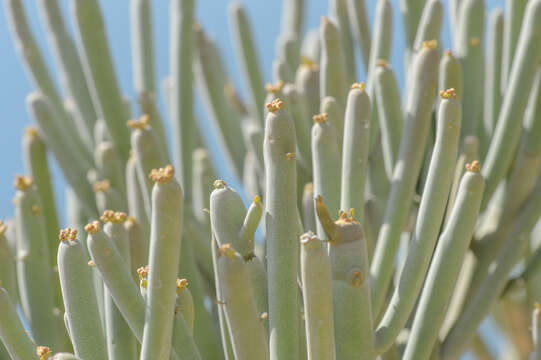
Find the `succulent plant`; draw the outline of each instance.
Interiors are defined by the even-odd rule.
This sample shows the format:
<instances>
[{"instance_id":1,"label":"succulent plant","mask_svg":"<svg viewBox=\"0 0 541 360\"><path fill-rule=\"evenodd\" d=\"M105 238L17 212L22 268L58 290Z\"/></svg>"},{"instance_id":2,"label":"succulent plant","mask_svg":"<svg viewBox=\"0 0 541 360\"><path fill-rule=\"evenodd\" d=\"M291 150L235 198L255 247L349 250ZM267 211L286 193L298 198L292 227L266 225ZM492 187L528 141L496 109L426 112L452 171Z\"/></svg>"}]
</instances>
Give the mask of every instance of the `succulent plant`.
<instances>
[{"instance_id":1,"label":"succulent plant","mask_svg":"<svg viewBox=\"0 0 541 360\"><path fill-rule=\"evenodd\" d=\"M281 32L276 42L278 55L273 65L273 84L265 84L250 19L242 4L232 3L229 10L236 59L247 94L242 98L228 74L218 46L196 20L194 0L170 0L170 75L161 82L167 110L159 108L154 54L151 0L131 0L131 37L137 116L131 115L131 103L121 94L98 0L70 0L77 39L68 32L57 0L37 1L60 79L58 90L29 27L22 0L3 0L16 49L35 89L25 101L35 123L22 137L26 176L15 177L14 220L0 222L0 359L105 359L246 360L455 359L470 350L480 359L490 358L487 341L480 336L482 321L489 316L521 358L541 359L540 317L541 285L541 249L537 225L541 210L541 0L508 0L505 14L498 8L487 17L483 0L449 0L448 12L452 30L452 50L443 50L440 40L445 11L442 0L401 0L405 36L404 73L397 73L390 65L394 8L389 0L378 0L372 28L364 0L332 0L319 28L305 34L305 0L284 0ZM59 220L47 155L52 153L67 183L67 221ZM240 185L231 187L219 177L217 162L222 162ZM200 97L210 127L203 128L193 103ZM366 80L359 83L355 72L362 61ZM168 144L167 128L172 129L172 147ZM398 79L406 80L401 94ZM208 143L209 132L218 143Z\"/></svg>"}]
</instances>

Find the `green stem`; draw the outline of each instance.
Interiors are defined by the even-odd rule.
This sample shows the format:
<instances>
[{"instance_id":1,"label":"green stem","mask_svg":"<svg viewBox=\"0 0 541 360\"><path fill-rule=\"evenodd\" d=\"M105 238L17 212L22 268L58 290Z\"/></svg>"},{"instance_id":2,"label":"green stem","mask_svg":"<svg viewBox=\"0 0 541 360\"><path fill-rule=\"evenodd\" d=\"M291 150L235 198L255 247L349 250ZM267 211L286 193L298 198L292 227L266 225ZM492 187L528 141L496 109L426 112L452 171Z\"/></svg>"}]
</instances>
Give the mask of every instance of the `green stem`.
<instances>
[{"instance_id":1,"label":"green stem","mask_svg":"<svg viewBox=\"0 0 541 360\"><path fill-rule=\"evenodd\" d=\"M18 177L16 180L17 192L15 196L15 209L17 233L17 271L21 305L23 313L28 321L31 332L36 343L53 348L57 348L59 341L54 330L54 318L53 314L54 300L54 294L52 286L52 268L49 262L49 250L46 235L42 204L36 189L32 184L31 179Z\"/></svg>"},{"instance_id":2,"label":"green stem","mask_svg":"<svg viewBox=\"0 0 541 360\"><path fill-rule=\"evenodd\" d=\"M368 72L368 68L370 56L371 40L371 34L366 7L365 0L347 0L349 19L353 31L360 48L364 66L365 72Z\"/></svg>"},{"instance_id":3,"label":"green stem","mask_svg":"<svg viewBox=\"0 0 541 360\"><path fill-rule=\"evenodd\" d=\"M379 353L385 352L392 344L407 321L415 305L418 295L421 291L435 246L445 211L458 151L461 122L461 103L456 98L452 91L443 93L438 116L437 134L428 172L413 236L407 251L407 257L390 302L382 319L376 330L376 346Z\"/></svg>"},{"instance_id":4,"label":"green stem","mask_svg":"<svg viewBox=\"0 0 541 360\"><path fill-rule=\"evenodd\" d=\"M264 329L259 315L256 308L253 290L248 272L248 268L242 256L233 250L230 244L226 244L219 248L217 265L220 276L221 297L220 301L224 303L224 308L234 353L237 360L268 359L269 355L268 350L268 345Z\"/></svg>"},{"instance_id":5,"label":"green stem","mask_svg":"<svg viewBox=\"0 0 541 360\"><path fill-rule=\"evenodd\" d=\"M334 328L332 294L332 283L330 261L326 248L323 242L315 237L313 233L309 232L301 236L301 264L302 286L304 298L304 312L307 342L308 360L325 359L335 359L335 349Z\"/></svg>"},{"instance_id":6,"label":"green stem","mask_svg":"<svg viewBox=\"0 0 541 360\"><path fill-rule=\"evenodd\" d=\"M136 340L134 336L118 308L115 304L113 298L106 287L104 287L105 324L107 339L107 349L109 360L134 359L137 355ZM102 219L107 222L104 226L104 232L110 237L119 253L126 264L131 267L130 246L128 234L121 221L124 221L126 214L122 213L114 213L115 219ZM106 216L107 210L102 218Z\"/></svg>"},{"instance_id":7,"label":"green stem","mask_svg":"<svg viewBox=\"0 0 541 360\"><path fill-rule=\"evenodd\" d=\"M125 125L129 116L124 105L111 55L104 22L98 0L71 0L71 5L79 41L82 51L85 74L95 101L94 105L100 118L104 119L122 160L128 160L129 144L129 132Z\"/></svg>"},{"instance_id":8,"label":"green stem","mask_svg":"<svg viewBox=\"0 0 541 360\"><path fill-rule=\"evenodd\" d=\"M270 360L286 359L296 360L299 356L298 326L295 320L299 313L296 294L297 290L298 253L299 249L296 235L298 218L296 186L295 137L295 130L293 121L289 115L282 107L282 102L278 99L269 104L269 112L266 119L264 150L266 181L267 186L265 199L265 215L269 305L269 327L271 335L270 340Z\"/></svg>"},{"instance_id":9,"label":"green stem","mask_svg":"<svg viewBox=\"0 0 541 360\"><path fill-rule=\"evenodd\" d=\"M516 54L506 87L506 95L503 100L495 131L488 150L483 168L483 174L487 182L483 204L483 208L494 193L497 186L509 169L519 141L521 130L521 122L515 119L522 119L528 100L528 95L531 90L541 55L541 0L535 0L528 3L520 36L518 41Z\"/></svg>"},{"instance_id":10,"label":"green stem","mask_svg":"<svg viewBox=\"0 0 541 360\"><path fill-rule=\"evenodd\" d=\"M240 3L234 2L229 7L229 13L230 25L233 36L233 40L236 50L237 60L241 66L241 73L243 77L245 88L249 89L251 118L263 127L264 112L265 91L263 85L263 77L261 72L260 63L257 53L256 45L252 35L253 29L244 8Z\"/></svg>"},{"instance_id":11,"label":"green stem","mask_svg":"<svg viewBox=\"0 0 541 360\"><path fill-rule=\"evenodd\" d=\"M337 134L335 129L330 120L327 120L327 115L325 113L314 117L315 121L312 130L312 144L314 183L314 197L322 196L328 205L332 214L337 214L340 207L340 190L341 182L340 178L341 170L340 155L337 142ZM325 233L320 221L317 221L318 236L322 239L326 239Z\"/></svg>"},{"instance_id":12,"label":"green stem","mask_svg":"<svg viewBox=\"0 0 541 360\"><path fill-rule=\"evenodd\" d=\"M438 336L438 331L445 317L445 311L450 299L466 252L468 248L477 218L484 187L484 181L481 175L477 172L468 171L463 177L455 204L449 221L440 237L427 277L413 323L412 330L404 355L404 360L417 359L428 359ZM478 164L476 169L472 167L471 169L478 171Z\"/></svg>"},{"instance_id":13,"label":"green stem","mask_svg":"<svg viewBox=\"0 0 541 360\"><path fill-rule=\"evenodd\" d=\"M402 134L403 120L403 116L401 106L401 98L396 78L392 69L388 66L387 62L382 62L374 71L374 96L378 111L379 126L381 130L381 138L383 157L385 164L385 170L388 177L391 177L393 169L396 163Z\"/></svg>"},{"instance_id":14,"label":"green stem","mask_svg":"<svg viewBox=\"0 0 541 360\"><path fill-rule=\"evenodd\" d=\"M96 295L94 289L92 270L87 264L88 258L81 243L73 238L63 239L58 250L58 264L63 297L66 310L66 315L69 333L76 355L86 359L103 359L107 358L105 337L102 328ZM73 234L73 230L68 229L68 235Z\"/></svg>"},{"instance_id":15,"label":"green stem","mask_svg":"<svg viewBox=\"0 0 541 360\"><path fill-rule=\"evenodd\" d=\"M153 53L154 51L152 25L152 8L149 0L132 0L130 3L131 27L131 37L133 68L133 77L135 90L140 96L144 93L156 93L154 59Z\"/></svg>"},{"instance_id":16,"label":"green stem","mask_svg":"<svg viewBox=\"0 0 541 360\"><path fill-rule=\"evenodd\" d=\"M13 359L36 359L35 347L32 341L29 337L17 313L15 306L5 288L0 287L0 338Z\"/></svg>"},{"instance_id":17,"label":"green stem","mask_svg":"<svg viewBox=\"0 0 541 360\"><path fill-rule=\"evenodd\" d=\"M169 355L172 337L176 291L175 287L180 256L182 233L183 205L183 194L179 184L173 178L173 166L168 166L154 171L150 174L155 183L152 192L152 207L151 230L147 295L147 306L145 312L145 324L141 352L141 360L158 359L165 358Z\"/></svg>"},{"instance_id":18,"label":"green stem","mask_svg":"<svg viewBox=\"0 0 541 360\"><path fill-rule=\"evenodd\" d=\"M520 259L527 245L529 237L528 235L541 215L541 185L536 187L513 224L512 229L505 238L504 246L499 252L495 262L496 266L474 291L470 294L471 300L467 305L446 338L442 346L441 354L444 359L456 357L465 350L469 341L474 334L481 321L489 314L495 302L503 291L510 272Z\"/></svg>"},{"instance_id":19,"label":"green stem","mask_svg":"<svg viewBox=\"0 0 541 360\"><path fill-rule=\"evenodd\" d=\"M484 88L485 88L483 116L485 131L487 135L491 135L496 127L499 112L502 100L501 87L502 89L502 69L504 22L504 16L501 8L496 8L490 14L487 32L487 37L485 65L486 72Z\"/></svg>"},{"instance_id":20,"label":"green stem","mask_svg":"<svg viewBox=\"0 0 541 360\"><path fill-rule=\"evenodd\" d=\"M39 5L40 13L48 33L48 39L59 73L60 82L69 100L73 101L75 116L76 126L79 133L86 146L91 150L93 146L92 137L94 126L98 117L94 108L88 84L86 80L81 61L74 42L67 29L57 0L40 0Z\"/></svg>"},{"instance_id":21,"label":"green stem","mask_svg":"<svg viewBox=\"0 0 541 360\"><path fill-rule=\"evenodd\" d=\"M371 265L373 311L376 315L381 308L393 271L394 259L402 231L406 223L411 203L420 169L427 140L433 103L437 85L439 55L436 49L428 45L415 58L416 62L412 66L412 88L408 93L405 108L405 124L397 162L393 174L391 191L387 203L383 224L379 232L373 259Z\"/></svg>"},{"instance_id":22,"label":"green stem","mask_svg":"<svg viewBox=\"0 0 541 360\"><path fill-rule=\"evenodd\" d=\"M344 211L349 211L349 209L355 209L355 216L361 224L364 219L364 193L368 160L370 128L370 121L371 109L370 100L364 89L364 84L356 84L350 91L348 97L345 115L344 140L342 154L342 175L340 209ZM330 176L331 172L327 172L327 176Z\"/></svg>"}]
</instances>

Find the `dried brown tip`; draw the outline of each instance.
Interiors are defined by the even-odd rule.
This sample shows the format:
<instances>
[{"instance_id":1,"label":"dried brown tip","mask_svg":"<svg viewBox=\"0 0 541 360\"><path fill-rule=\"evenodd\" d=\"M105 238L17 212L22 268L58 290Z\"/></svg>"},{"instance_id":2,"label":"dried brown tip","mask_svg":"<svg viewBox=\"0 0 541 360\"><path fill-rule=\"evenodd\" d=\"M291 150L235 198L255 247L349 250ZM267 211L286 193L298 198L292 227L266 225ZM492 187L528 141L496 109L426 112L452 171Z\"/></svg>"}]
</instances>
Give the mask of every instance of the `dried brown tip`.
<instances>
[{"instance_id":1,"label":"dried brown tip","mask_svg":"<svg viewBox=\"0 0 541 360\"><path fill-rule=\"evenodd\" d=\"M150 121L150 117L148 114L144 114L146 115L142 115L139 119L132 119L127 121L127 126L133 129L138 130L142 130L149 126Z\"/></svg>"},{"instance_id":2,"label":"dried brown tip","mask_svg":"<svg viewBox=\"0 0 541 360\"><path fill-rule=\"evenodd\" d=\"M287 154L286 152L286 157L288 160L292 160L296 158L296 153L292 152L288 152Z\"/></svg>"},{"instance_id":3,"label":"dried brown tip","mask_svg":"<svg viewBox=\"0 0 541 360\"><path fill-rule=\"evenodd\" d=\"M365 278L364 273L358 270L354 270L356 271L352 271L349 279L352 286L356 287L360 287L364 282Z\"/></svg>"},{"instance_id":4,"label":"dried brown tip","mask_svg":"<svg viewBox=\"0 0 541 360\"><path fill-rule=\"evenodd\" d=\"M188 284L188 283L187 279L177 279L176 283L177 287L177 295L179 295L187 288Z\"/></svg>"},{"instance_id":5,"label":"dried brown tip","mask_svg":"<svg viewBox=\"0 0 541 360\"><path fill-rule=\"evenodd\" d=\"M349 213L345 211L341 210L339 210L338 216L338 220L335 222L338 224L351 223L355 221L354 216L354 210L352 207L349 211Z\"/></svg>"},{"instance_id":6,"label":"dried brown tip","mask_svg":"<svg viewBox=\"0 0 541 360\"><path fill-rule=\"evenodd\" d=\"M231 82L227 82L224 86L224 95L227 97L231 97L236 95L236 91L233 84Z\"/></svg>"},{"instance_id":7,"label":"dried brown tip","mask_svg":"<svg viewBox=\"0 0 541 360\"><path fill-rule=\"evenodd\" d=\"M159 184L169 182L172 178L174 174L174 169L172 165L167 165L167 166L163 168L155 169L151 170L150 175L149 173L149 178Z\"/></svg>"},{"instance_id":8,"label":"dried brown tip","mask_svg":"<svg viewBox=\"0 0 541 360\"><path fill-rule=\"evenodd\" d=\"M25 130L25 135L31 138L37 137L38 131L35 127L31 126L27 126Z\"/></svg>"},{"instance_id":9,"label":"dried brown tip","mask_svg":"<svg viewBox=\"0 0 541 360\"><path fill-rule=\"evenodd\" d=\"M109 190L110 188L110 181L106 179L104 180L94 182L93 187L94 192L98 193L99 192L105 192Z\"/></svg>"},{"instance_id":10,"label":"dried brown tip","mask_svg":"<svg viewBox=\"0 0 541 360\"><path fill-rule=\"evenodd\" d=\"M422 49L432 50L436 49L438 45L438 41L434 39L432 40L422 42Z\"/></svg>"},{"instance_id":11,"label":"dried brown tip","mask_svg":"<svg viewBox=\"0 0 541 360\"><path fill-rule=\"evenodd\" d=\"M45 346L37 346L36 349L36 355L38 355L40 360L47 360L52 354L52 353L49 347Z\"/></svg>"},{"instance_id":12,"label":"dried brown tip","mask_svg":"<svg viewBox=\"0 0 541 360\"><path fill-rule=\"evenodd\" d=\"M89 260L91 261L88 261L87 265L90 267L95 267L96 265L94 261L93 260Z\"/></svg>"},{"instance_id":13,"label":"dried brown tip","mask_svg":"<svg viewBox=\"0 0 541 360\"><path fill-rule=\"evenodd\" d=\"M474 38L470 38L469 41L470 46L477 46L479 45L481 41L479 37L472 37Z\"/></svg>"},{"instance_id":14,"label":"dried brown tip","mask_svg":"<svg viewBox=\"0 0 541 360\"><path fill-rule=\"evenodd\" d=\"M219 255L221 256L225 256L231 259L233 259L235 256L235 252L232 247L231 244L227 243L220 246L219 251Z\"/></svg>"},{"instance_id":15,"label":"dried brown tip","mask_svg":"<svg viewBox=\"0 0 541 360\"><path fill-rule=\"evenodd\" d=\"M7 228L6 224L2 221L0 219L0 237L4 235L7 229Z\"/></svg>"},{"instance_id":16,"label":"dried brown tip","mask_svg":"<svg viewBox=\"0 0 541 360\"><path fill-rule=\"evenodd\" d=\"M149 269L149 266L147 265L137 269L137 274L139 275L140 283L140 287L147 289L147 281Z\"/></svg>"},{"instance_id":17,"label":"dried brown tip","mask_svg":"<svg viewBox=\"0 0 541 360\"><path fill-rule=\"evenodd\" d=\"M390 66L388 61L384 59L377 59L376 62L376 67L382 67L388 69Z\"/></svg>"},{"instance_id":18,"label":"dried brown tip","mask_svg":"<svg viewBox=\"0 0 541 360\"><path fill-rule=\"evenodd\" d=\"M122 223L126 220L127 216L127 214L123 212L115 212L113 222L118 223Z\"/></svg>"},{"instance_id":19,"label":"dried brown tip","mask_svg":"<svg viewBox=\"0 0 541 360\"><path fill-rule=\"evenodd\" d=\"M281 109L283 105L283 102L278 98L276 99L275 99L271 102L266 104L266 107L269 112L273 113Z\"/></svg>"},{"instance_id":20,"label":"dried brown tip","mask_svg":"<svg viewBox=\"0 0 541 360\"><path fill-rule=\"evenodd\" d=\"M456 99L456 93L454 88L450 88L446 90L441 90L439 94L442 99Z\"/></svg>"},{"instance_id":21,"label":"dried brown tip","mask_svg":"<svg viewBox=\"0 0 541 360\"><path fill-rule=\"evenodd\" d=\"M480 171L480 165L479 161L476 160L470 163L465 165L466 170L470 172L479 173Z\"/></svg>"},{"instance_id":22,"label":"dried brown tip","mask_svg":"<svg viewBox=\"0 0 541 360\"><path fill-rule=\"evenodd\" d=\"M310 182L305 184L303 192L306 194L313 193L314 189L313 191L313 183Z\"/></svg>"},{"instance_id":23,"label":"dried brown tip","mask_svg":"<svg viewBox=\"0 0 541 360\"><path fill-rule=\"evenodd\" d=\"M103 214L100 218L102 222L106 223L110 222L111 223L120 224L124 222L126 220L127 214L123 212L115 212L111 210L105 210Z\"/></svg>"},{"instance_id":24,"label":"dried brown tip","mask_svg":"<svg viewBox=\"0 0 541 360\"><path fill-rule=\"evenodd\" d=\"M266 93L276 94L281 92L285 84L284 83L282 80L280 80L275 83L276 84L268 83L265 86L265 90L268 92Z\"/></svg>"},{"instance_id":25,"label":"dried brown tip","mask_svg":"<svg viewBox=\"0 0 541 360\"><path fill-rule=\"evenodd\" d=\"M138 224L138 222L136 218L132 216L128 216L125 222L125 227L128 228Z\"/></svg>"},{"instance_id":26,"label":"dried brown tip","mask_svg":"<svg viewBox=\"0 0 541 360\"><path fill-rule=\"evenodd\" d=\"M364 92L365 88L365 83L363 82L359 82L361 83L355 83L351 85L351 89L357 89L361 91L362 92Z\"/></svg>"},{"instance_id":27,"label":"dried brown tip","mask_svg":"<svg viewBox=\"0 0 541 360\"><path fill-rule=\"evenodd\" d=\"M94 221L94 222L87 224L84 228L84 229L88 234L93 235L97 233L100 229L100 225L99 221Z\"/></svg>"},{"instance_id":28,"label":"dried brown tip","mask_svg":"<svg viewBox=\"0 0 541 360\"><path fill-rule=\"evenodd\" d=\"M75 229L71 228L67 227L69 228L62 229L60 230L59 235L59 240L63 242L70 241L75 241L78 231Z\"/></svg>"},{"instance_id":29,"label":"dried brown tip","mask_svg":"<svg viewBox=\"0 0 541 360\"><path fill-rule=\"evenodd\" d=\"M454 58L454 56L451 50L449 49L444 52L444 56L448 56L449 57Z\"/></svg>"},{"instance_id":30,"label":"dried brown tip","mask_svg":"<svg viewBox=\"0 0 541 360\"><path fill-rule=\"evenodd\" d=\"M27 176L17 175L16 177L15 175L14 186L15 188L22 191L32 186L33 184L33 180L32 178Z\"/></svg>"},{"instance_id":31,"label":"dried brown tip","mask_svg":"<svg viewBox=\"0 0 541 360\"><path fill-rule=\"evenodd\" d=\"M321 24L324 25L328 24L329 20L326 16L322 16L321 19Z\"/></svg>"},{"instance_id":32,"label":"dried brown tip","mask_svg":"<svg viewBox=\"0 0 541 360\"><path fill-rule=\"evenodd\" d=\"M248 113L245 105L242 101L239 95L234 86L231 82L227 82L225 86L224 87L224 94L227 99L233 104L240 113L244 114Z\"/></svg>"},{"instance_id":33,"label":"dried brown tip","mask_svg":"<svg viewBox=\"0 0 541 360\"><path fill-rule=\"evenodd\" d=\"M107 223L107 222L111 222L111 220L114 216L114 211L110 210L105 210L100 218L101 221Z\"/></svg>"},{"instance_id":34,"label":"dried brown tip","mask_svg":"<svg viewBox=\"0 0 541 360\"><path fill-rule=\"evenodd\" d=\"M305 233L300 236L300 241L302 245L308 244L311 241L317 239L317 236L311 231Z\"/></svg>"},{"instance_id":35,"label":"dried brown tip","mask_svg":"<svg viewBox=\"0 0 541 360\"><path fill-rule=\"evenodd\" d=\"M327 122L328 115L326 114L328 113L322 113L313 116L313 122L316 123L323 123Z\"/></svg>"},{"instance_id":36,"label":"dried brown tip","mask_svg":"<svg viewBox=\"0 0 541 360\"><path fill-rule=\"evenodd\" d=\"M260 316L260 320L263 321L267 319L268 319L268 314L267 312L263 312Z\"/></svg>"},{"instance_id":37,"label":"dried brown tip","mask_svg":"<svg viewBox=\"0 0 541 360\"><path fill-rule=\"evenodd\" d=\"M148 277L149 267L150 266L146 265L137 269L137 274L139 275L139 279L142 280L147 278Z\"/></svg>"},{"instance_id":38,"label":"dried brown tip","mask_svg":"<svg viewBox=\"0 0 541 360\"><path fill-rule=\"evenodd\" d=\"M257 196L254 196L253 202L254 204L259 206L260 204L261 206L261 197L259 195L255 195Z\"/></svg>"},{"instance_id":39,"label":"dried brown tip","mask_svg":"<svg viewBox=\"0 0 541 360\"><path fill-rule=\"evenodd\" d=\"M214 189L221 189L227 187L227 185L225 181L220 179L218 179L213 182Z\"/></svg>"},{"instance_id":40,"label":"dried brown tip","mask_svg":"<svg viewBox=\"0 0 541 360\"><path fill-rule=\"evenodd\" d=\"M313 71L318 71L319 69L319 67L317 63L313 60L305 56L301 56L301 66L307 67L308 68Z\"/></svg>"},{"instance_id":41,"label":"dried brown tip","mask_svg":"<svg viewBox=\"0 0 541 360\"><path fill-rule=\"evenodd\" d=\"M41 211L40 207L37 205L32 205L31 209L32 213L36 216L40 215Z\"/></svg>"}]
</instances>

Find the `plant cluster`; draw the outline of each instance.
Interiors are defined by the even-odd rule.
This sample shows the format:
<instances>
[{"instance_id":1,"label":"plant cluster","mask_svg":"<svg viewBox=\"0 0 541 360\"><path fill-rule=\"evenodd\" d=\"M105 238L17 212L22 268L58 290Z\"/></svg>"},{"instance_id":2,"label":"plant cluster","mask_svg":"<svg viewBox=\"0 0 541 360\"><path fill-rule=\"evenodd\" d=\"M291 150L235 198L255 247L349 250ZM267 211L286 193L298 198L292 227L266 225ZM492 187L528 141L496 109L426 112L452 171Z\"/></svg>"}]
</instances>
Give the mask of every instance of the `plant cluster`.
<instances>
[{"instance_id":1,"label":"plant cluster","mask_svg":"<svg viewBox=\"0 0 541 360\"><path fill-rule=\"evenodd\" d=\"M0 359L126 360L175 359L297 360L456 359L469 349L480 359L491 358L484 340L478 335L481 322L490 315L521 357L541 359L540 309L533 304L541 299L541 249L533 231L541 212L541 0L508 0L505 15L499 8L490 13L486 29L484 0L450 0L448 9L452 33L452 50L443 51L440 40L444 13L442 0L400 0L406 47L403 74L397 74L390 65L394 11L389 0L378 0L372 28L369 23L364 0L331 0L329 15L322 18L320 28L304 33L305 0L284 0L281 33L278 39L271 84L265 86L251 24L243 6L234 2L229 9L231 32L246 95L242 98L229 78L219 48L195 19L195 0L170 0L170 72L162 83L166 112L158 104L150 0L131 0L131 35L136 111L120 91L98 0L70 0L76 39L68 31L57 0L36 0L60 78L58 90L30 29L21 0L4 0L4 8L17 50L35 89L25 100L35 125L27 130L22 141L27 176L15 177L14 219L0 224ZM68 228L60 230L47 154L52 154L68 184L66 209ZM236 191L216 175L216 163L223 162L240 184ZM202 101L209 126L203 126L193 108L196 94ZM363 83L356 78L359 63L367 75ZM165 118L170 122L172 146L168 145ZM399 91L398 75L405 80L404 92ZM246 208L244 198L254 199Z\"/></svg>"}]
</instances>

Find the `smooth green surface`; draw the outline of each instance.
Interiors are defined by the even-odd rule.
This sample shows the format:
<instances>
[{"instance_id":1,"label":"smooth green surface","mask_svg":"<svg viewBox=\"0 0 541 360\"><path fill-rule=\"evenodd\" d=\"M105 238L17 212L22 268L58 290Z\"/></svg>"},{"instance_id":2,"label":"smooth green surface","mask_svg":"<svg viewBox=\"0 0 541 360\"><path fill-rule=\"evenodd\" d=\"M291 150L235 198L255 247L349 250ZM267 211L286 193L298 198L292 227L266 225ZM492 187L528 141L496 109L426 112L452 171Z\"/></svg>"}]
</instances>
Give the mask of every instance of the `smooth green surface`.
<instances>
[{"instance_id":1,"label":"smooth green surface","mask_svg":"<svg viewBox=\"0 0 541 360\"><path fill-rule=\"evenodd\" d=\"M330 260L323 242L315 237L312 233L305 233L301 238L301 273L304 298L304 310L307 346L308 360L327 359L335 359L335 349L334 328L332 294L332 282L330 264Z\"/></svg>"},{"instance_id":2,"label":"smooth green surface","mask_svg":"<svg viewBox=\"0 0 541 360\"><path fill-rule=\"evenodd\" d=\"M169 355L173 328L176 291L176 282L181 248L183 209L183 195L180 186L175 179L170 179L163 182L155 182L152 193L152 209L148 280L147 293L147 306L145 310L145 323L140 360L148 359L165 358Z\"/></svg>"},{"instance_id":3,"label":"smooth green surface","mask_svg":"<svg viewBox=\"0 0 541 360\"><path fill-rule=\"evenodd\" d=\"M76 355L86 359L103 359L107 357L105 337L102 328L96 295L93 282L92 271L88 264L87 256L80 242L76 241L64 241L60 243L58 251L58 265L63 297L66 310L66 317L69 329L69 333Z\"/></svg>"},{"instance_id":4,"label":"smooth green surface","mask_svg":"<svg viewBox=\"0 0 541 360\"><path fill-rule=\"evenodd\" d=\"M397 162L393 173L392 184L381 229L380 229L371 265L373 312L378 313L382 305L392 274L394 257L398 248L399 238L407 219L426 144L432 110L432 105L437 85L439 56L436 49L423 49L416 58L416 62L412 66L412 88L408 92L405 109L405 124Z\"/></svg>"},{"instance_id":5,"label":"smooth green surface","mask_svg":"<svg viewBox=\"0 0 541 360\"><path fill-rule=\"evenodd\" d=\"M298 210L296 204L297 194L296 183L297 177L295 159L290 159L288 155L295 152L295 130L293 121L285 109L267 114L264 145L264 153L266 177L266 183L274 186L267 186L265 197L265 207L264 218L266 229L266 244L269 302L270 360L276 360L287 358L293 360L298 359L299 353L297 322L293 320L298 316L299 311L296 297L297 287L298 256L299 248L296 234Z\"/></svg>"},{"instance_id":6,"label":"smooth green surface","mask_svg":"<svg viewBox=\"0 0 541 360\"><path fill-rule=\"evenodd\" d=\"M405 350L404 359L411 360L416 359L428 359L438 335L438 330L444 319L446 307L449 301L473 232L479 209L483 191L484 181L480 173L467 172L462 179L456 202L449 221L440 237L426 280L414 320L408 343Z\"/></svg>"},{"instance_id":7,"label":"smooth green surface","mask_svg":"<svg viewBox=\"0 0 541 360\"><path fill-rule=\"evenodd\" d=\"M376 331L376 345L379 353L386 351L392 344L407 321L412 311L423 284L437 240L445 211L458 151L461 122L461 103L456 99L442 99L439 107L436 141L434 147L417 217L417 220L407 252L407 257L401 271L395 290L385 313Z\"/></svg>"},{"instance_id":8,"label":"smooth green surface","mask_svg":"<svg viewBox=\"0 0 541 360\"><path fill-rule=\"evenodd\" d=\"M4 345L7 349L12 358L19 359L31 359L35 358L35 347L25 330L16 311L16 308L3 286L0 290L0 337Z\"/></svg>"}]
</instances>

